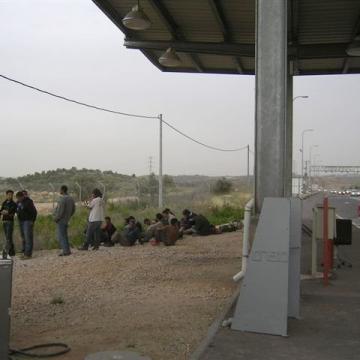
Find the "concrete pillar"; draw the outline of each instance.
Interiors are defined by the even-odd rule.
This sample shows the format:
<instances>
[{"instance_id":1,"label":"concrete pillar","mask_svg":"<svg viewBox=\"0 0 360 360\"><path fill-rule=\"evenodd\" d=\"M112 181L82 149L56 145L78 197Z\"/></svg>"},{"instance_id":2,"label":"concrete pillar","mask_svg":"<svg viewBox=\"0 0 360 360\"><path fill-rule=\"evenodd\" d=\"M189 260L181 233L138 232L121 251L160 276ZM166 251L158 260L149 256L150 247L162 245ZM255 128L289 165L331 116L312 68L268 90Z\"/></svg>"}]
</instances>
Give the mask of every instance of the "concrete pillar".
<instances>
[{"instance_id":1,"label":"concrete pillar","mask_svg":"<svg viewBox=\"0 0 360 360\"><path fill-rule=\"evenodd\" d=\"M286 147L285 158L285 197L292 197L292 183L293 161L293 82L292 65L290 62L288 67L287 88L287 116L285 128L286 129L285 138Z\"/></svg>"},{"instance_id":2,"label":"concrete pillar","mask_svg":"<svg viewBox=\"0 0 360 360\"><path fill-rule=\"evenodd\" d=\"M255 121L255 144L256 148L255 159L255 188L256 210L260 212L264 197L282 197L286 196L285 185L285 163L287 104L287 83L288 79L287 66L287 0L256 0L256 98Z\"/></svg>"}]
</instances>

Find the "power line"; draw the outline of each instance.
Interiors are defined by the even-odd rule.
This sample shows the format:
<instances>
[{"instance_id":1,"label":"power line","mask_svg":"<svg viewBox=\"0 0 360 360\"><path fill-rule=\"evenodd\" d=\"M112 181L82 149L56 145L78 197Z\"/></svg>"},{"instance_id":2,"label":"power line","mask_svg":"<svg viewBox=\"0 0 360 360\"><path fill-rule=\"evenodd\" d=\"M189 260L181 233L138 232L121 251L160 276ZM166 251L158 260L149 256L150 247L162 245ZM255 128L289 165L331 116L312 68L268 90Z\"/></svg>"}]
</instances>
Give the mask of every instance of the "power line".
<instances>
[{"instance_id":1,"label":"power line","mask_svg":"<svg viewBox=\"0 0 360 360\"><path fill-rule=\"evenodd\" d=\"M164 120L163 119L163 123L167 125L170 128L179 134L196 143L209 149L224 152L235 152L239 151L244 150L247 148L247 145L240 148L230 149L225 149L216 147L209 145L208 145L197 140L186 134L180 130L179 130L169 123Z\"/></svg>"},{"instance_id":2,"label":"power line","mask_svg":"<svg viewBox=\"0 0 360 360\"><path fill-rule=\"evenodd\" d=\"M0 77L7 80L39 92L66 101L74 103L78 105L84 106L90 108L115 114L120 115L131 117L142 118L154 119L158 119L158 117L156 116L150 116L128 113L122 112L108 109L93 105L82 102L75 100L59 95L53 93L33 86L14 79L8 77L4 75L0 74Z\"/></svg>"},{"instance_id":3,"label":"power line","mask_svg":"<svg viewBox=\"0 0 360 360\"><path fill-rule=\"evenodd\" d=\"M138 118L159 119L159 116L150 116L130 113L122 112L105 108L98 106L89 104L50 92L14 79L1 74L0 73L0 77L4 79L17 84L36 91L59 99L79 105L97 110L119 115ZM229 149L225 149L206 144L194 138L173 126L168 122L162 119L162 122L174 131L191 141L209 149L224 152L236 152L244 150L247 148L247 145L240 148Z\"/></svg>"}]
</instances>

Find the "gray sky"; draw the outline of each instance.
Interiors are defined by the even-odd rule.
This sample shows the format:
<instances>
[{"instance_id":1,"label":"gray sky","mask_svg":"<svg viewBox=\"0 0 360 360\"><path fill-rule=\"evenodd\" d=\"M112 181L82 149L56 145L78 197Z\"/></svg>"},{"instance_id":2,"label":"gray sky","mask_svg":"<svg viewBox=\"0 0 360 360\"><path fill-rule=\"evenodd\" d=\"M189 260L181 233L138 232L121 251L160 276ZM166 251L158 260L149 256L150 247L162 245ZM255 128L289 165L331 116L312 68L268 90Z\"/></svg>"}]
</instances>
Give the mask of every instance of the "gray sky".
<instances>
[{"instance_id":1,"label":"gray sky","mask_svg":"<svg viewBox=\"0 0 360 360\"><path fill-rule=\"evenodd\" d=\"M0 0L0 73L74 99L121 111L153 115L163 113L166 120L185 132L213 146L233 148L250 144L253 150L254 130L254 77L246 76L179 74L160 73L140 52L123 48L123 35L90 0ZM156 168L158 164L158 124L156 120L126 118L95 111L50 98L0 79L0 116L2 134L0 142L3 152L0 176L17 176L37 171L74 166L116 171L127 174L144 174L148 172L148 157L153 156ZM305 77L295 79L294 95L309 95L309 99L296 101L294 109L294 148L295 166L299 169L299 144L301 129L314 128L315 132L306 135L306 157L310 144L318 144L319 148L313 151L320 163L331 165L359 165L360 75ZM246 172L246 153L220 153L206 149L192 143L165 127L164 132L164 173L174 174L238 175Z\"/></svg>"}]
</instances>

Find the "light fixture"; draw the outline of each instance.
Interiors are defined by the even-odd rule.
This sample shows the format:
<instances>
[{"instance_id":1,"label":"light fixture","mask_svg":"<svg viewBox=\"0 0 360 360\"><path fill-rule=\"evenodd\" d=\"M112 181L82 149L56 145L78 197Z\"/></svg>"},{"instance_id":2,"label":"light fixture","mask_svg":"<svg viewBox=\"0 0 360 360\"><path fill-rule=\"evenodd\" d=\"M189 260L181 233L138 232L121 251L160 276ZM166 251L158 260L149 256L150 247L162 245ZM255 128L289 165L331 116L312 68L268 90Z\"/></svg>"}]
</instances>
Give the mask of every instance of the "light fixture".
<instances>
[{"instance_id":1,"label":"light fixture","mask_svg":"<svg viewBox=\"0 0 360 360\"><path fill-rule=\"evenodd\" d=\"M160 56L159 61L160 64L166 67L177 67L181 65L182 63L181 59L173 48L169 48Z\"/></svg>"},{"instance_id":2,"label":"light fixture","mask_svg":"<svg viewBox=\"0 0 360 360\"><path fill-rule=\"evenodd\" d=\"M139 31L140 30L144 30L148 29L151 25L151 23L149 19L145 13L143 11L140 6L139 1L138 1L137 5L134 6L128 14L124 17L122 21L124 25L125 26L130 29L133 30Z\"/></svg>"},{"instance_id":3,"label":"light fixture","mask_svg":"<svg viewBox=\"0 0 360 360\"><path fill-rule=\"evenodd\" d=\"M346 53L350 56L360 56L360 35L356 37L355 38L352 42L351 42L346 50Z\"/></svg>"}]
</instances>

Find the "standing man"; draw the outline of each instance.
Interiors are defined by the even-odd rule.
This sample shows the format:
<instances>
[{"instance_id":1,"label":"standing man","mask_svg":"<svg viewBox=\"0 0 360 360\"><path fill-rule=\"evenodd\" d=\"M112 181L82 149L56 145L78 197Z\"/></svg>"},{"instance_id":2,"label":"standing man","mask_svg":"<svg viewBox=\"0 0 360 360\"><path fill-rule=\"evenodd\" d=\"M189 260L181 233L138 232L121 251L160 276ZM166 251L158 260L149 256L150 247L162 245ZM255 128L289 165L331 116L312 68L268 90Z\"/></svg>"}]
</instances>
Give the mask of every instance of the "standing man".
<instances>
[{"instance_id":1,"label":"standing man","mask_svg":"<svg viewBox=\"0 0 360 360\"><path fill-rule=\"evenodd\" d=\"M66 185L62 185L60 189L60 196L56 207L53 214L57 229L57 235L60 246L63 252L58 255L61 256L67 256L71 254L70 246L69 242L68 233L68 224L71 218L75 212L75 203L72 197L68 195L68 189Z\"/></svg>"},{"instance_id":2,"label":"standing man","mask_svg":"<svg viewBox=\"0 0 360 360\"><path fill-rule=\"evenodd\" d=\"M81 250L88 250L90 245L92 245L94 250L98 250L100 245L101 237L101 226L104 219L104 202L102 196L102 192L97 188L92 191L91 198L91 202L85 202L85 206L91 211L88 218L88 223L86 232L86 236L84 244L77 249Z\"/></svg>"},{"instance_id":3,"label":"standing man","mask_svg":"<svg viewBox=\"0 0 360 360\"><path fill-rule=\"evenodd\" d=\"M17 204L13 201L13 197L14 193L12 190L6 190L6 200L2 203L1 207L0 212L2 216L3 226L5 237L6 242L4 248L7 254L11 256L15 256L15 248L13 240L14 221L14 217L17 209Z\"/></svg>"},{"instance_id":4,"label":"standing man","mask_svg":"<svg viewBox=\"0 0 360 360\"><path fill-rule=\"evenodd\" d=\"M19 220L21 233L23 234L24 253L21 259L24 260L31 259L32 255L33 247L33 237L34 225L37 215L37 211L32 200L27 196L25 196L23 191L16 192L17 206L17 215Z\"/></svg>"}]
</instances>

